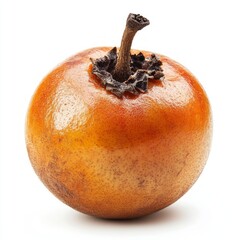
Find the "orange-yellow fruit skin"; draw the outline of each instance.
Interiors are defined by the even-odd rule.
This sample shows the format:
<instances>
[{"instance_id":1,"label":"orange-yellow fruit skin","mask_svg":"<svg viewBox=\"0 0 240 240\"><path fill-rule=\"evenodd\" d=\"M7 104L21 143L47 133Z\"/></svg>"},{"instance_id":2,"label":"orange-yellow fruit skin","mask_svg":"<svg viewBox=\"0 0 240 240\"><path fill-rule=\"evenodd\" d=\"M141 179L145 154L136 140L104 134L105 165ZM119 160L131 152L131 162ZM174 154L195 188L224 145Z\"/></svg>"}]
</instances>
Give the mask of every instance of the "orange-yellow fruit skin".
<instances>
[{"instance_id":1,"label":"orange-yellow fruit skin","mask_svg":"<svg viewBox=\"0 0 240 240\"><path fill-rule=\"evenodd\" d=\"M157 55L163 63L165 78L163 82L155 80L150 81L148 92L138 96L126 95L121 99L108 92L100 85L98 80L91 72L91 63L89 58L97 58L105 55L111 48L103 47L86 50L68 59L49 74L42 82L33 96L27 115L26 126L26 142L29 155L33 168L41 180L52 193L65 203L75 209L84 213L104 218L132 218L147 215L163 208L171 204L181 197L193 184L199 176L206 162L210 149L212 130L211 112L209 102L203 89L193 75L181 65L165 56ZM150 52L142 51L147 57Z\"/></svg>"}]
</instances>

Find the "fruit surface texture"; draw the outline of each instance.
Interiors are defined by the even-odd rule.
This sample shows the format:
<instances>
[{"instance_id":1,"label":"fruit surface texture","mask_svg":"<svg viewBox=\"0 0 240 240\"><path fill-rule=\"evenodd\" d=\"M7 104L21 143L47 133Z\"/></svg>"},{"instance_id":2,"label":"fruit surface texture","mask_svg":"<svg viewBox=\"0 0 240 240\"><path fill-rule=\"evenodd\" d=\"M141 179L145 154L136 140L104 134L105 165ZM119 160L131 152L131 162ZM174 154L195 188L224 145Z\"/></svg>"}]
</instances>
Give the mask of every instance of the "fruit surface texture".
<instances>
[{"instance_id":1,"label":"fruit surface texture","mask_svg":"<svg viewBox=\"0 0 240 240\"><path fill-rule=\"evenodd\" d=\"M149 81L148 91L137 96L127 93L120 99L102 87L96 76L92 74L92 66L90 58L98 58L104 56L112 48L100 47L86 50L70 58L55 68L50 74L45 77L36 91L31 101L27 115L26 124L26 142L29 155L33 168L41 180L50 191L62 201L74 209L87 214L104 218L132 218L147 215L166 207L174 202L187 192L199 176L205 165L210 150L212 130L211 109L205 92L194 76L181 65L165 56L157 55L161 61L164 74L164 80L160 81L153 80ZM151 56L151 52L141 51L146 57ZM136 54L140 51L130 51Z\"/></svg>"}]
</instances>

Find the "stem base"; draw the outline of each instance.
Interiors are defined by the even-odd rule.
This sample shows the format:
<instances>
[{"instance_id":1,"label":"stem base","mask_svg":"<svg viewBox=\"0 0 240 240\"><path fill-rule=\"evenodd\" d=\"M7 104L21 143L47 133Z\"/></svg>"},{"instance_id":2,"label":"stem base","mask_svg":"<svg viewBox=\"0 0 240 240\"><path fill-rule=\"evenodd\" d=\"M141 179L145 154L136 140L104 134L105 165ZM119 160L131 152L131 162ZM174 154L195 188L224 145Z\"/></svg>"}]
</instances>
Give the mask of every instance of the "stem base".
<instances>
[{"instance_id":1,"label":"stem base","mask_svg":"<svg viewBox=\"0 0 240 240\"><path fill-rule=\"evenodd\" d=\"M139 93L143 93L147 92L148 86L148 81L151 79L159 80L163 80L164 76L162 67L162 62L157 58L155 54L152 54L149 58L145 58L145 57L141 52L137 54L131 55L130 56L129 64L130 68L130 75L125 81L121 82L115 79L115 69L118 57L116 47L111 50L103 57L95 59L91 59L93 66L92 73L96 75L100 80L102 84L107 90L111 92L118 97L121 98L125 92L129 92L135 95L139 95Z\"/></svg>"}]
</instances>

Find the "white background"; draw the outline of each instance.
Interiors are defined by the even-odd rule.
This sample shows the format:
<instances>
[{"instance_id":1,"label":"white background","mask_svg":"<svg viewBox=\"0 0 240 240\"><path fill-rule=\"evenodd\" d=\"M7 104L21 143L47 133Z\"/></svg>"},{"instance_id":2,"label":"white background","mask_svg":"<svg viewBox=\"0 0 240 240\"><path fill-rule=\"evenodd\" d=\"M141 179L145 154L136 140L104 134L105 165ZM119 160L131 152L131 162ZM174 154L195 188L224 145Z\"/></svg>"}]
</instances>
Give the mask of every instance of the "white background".
<instances>
[{"instance_id":1,"label":"white background","mask_svg":"<svg viewBox=\"0 0 240 240\"><path fill-rule=\"evenodd\" d=\"M4 240L15 239L35 240L46 239L106 239L174 239L183 240L194 239L240 239L239 227L240 203L239 191L240 173L240 64L240 9L238 0L203 0L199 1L183 0L153 1L89 0L43 0L39 1L27 0L1 0L1 52L1 87L1 112L0 116L1 158L0 174L1 186L0 200L1 206L0 238ZM27 156L24 137L24 124L26 112L31 96L41 80L51 69L68 57L84 49L99 46L119 46L126 18L129 12L140 13L150 19L152 24L137 34L133 44L133 48L149 50L169 56L183 64L195 74L206 90L212 105L214 124L214 133L212 149L206 168L197 182L188 193L173 205L164 210L145 218L129 221L106 221L80 214L63 204L46 189L34 173Z\"/></svg>"}]
</instances>

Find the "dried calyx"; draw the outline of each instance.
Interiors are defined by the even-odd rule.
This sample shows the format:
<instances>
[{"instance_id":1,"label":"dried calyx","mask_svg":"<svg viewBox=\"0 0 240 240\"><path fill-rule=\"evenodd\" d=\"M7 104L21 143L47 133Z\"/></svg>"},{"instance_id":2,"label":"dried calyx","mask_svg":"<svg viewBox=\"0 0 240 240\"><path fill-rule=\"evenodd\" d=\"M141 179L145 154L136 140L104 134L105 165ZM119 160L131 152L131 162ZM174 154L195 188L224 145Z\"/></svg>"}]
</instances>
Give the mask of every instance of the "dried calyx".
<instances>
[{"instance_id":1,"label":"dried calyx","mask_svg":"<svg viewBox=\"0 0 240 240\"><path fill-rule=\"evenodd\" d=\"M129 92L137 96L140 92L147 92L149 79L163 80L164 75L161 67L162 63L153 53L150 57L146 58L144 56L141 52L137 54L131 55L130 52L132 41L136 32L149 24L149 21L145 18L138 14L129 14L126 25L123 35L119 52L117 55L117 48L115 47L111 50L103 57L95 59L91 59L93 66L92 72L99 78L103 86L105 86L106 90L110 91L118 97L122 97L125 92Z\"/></svg>"}]
</instances>

